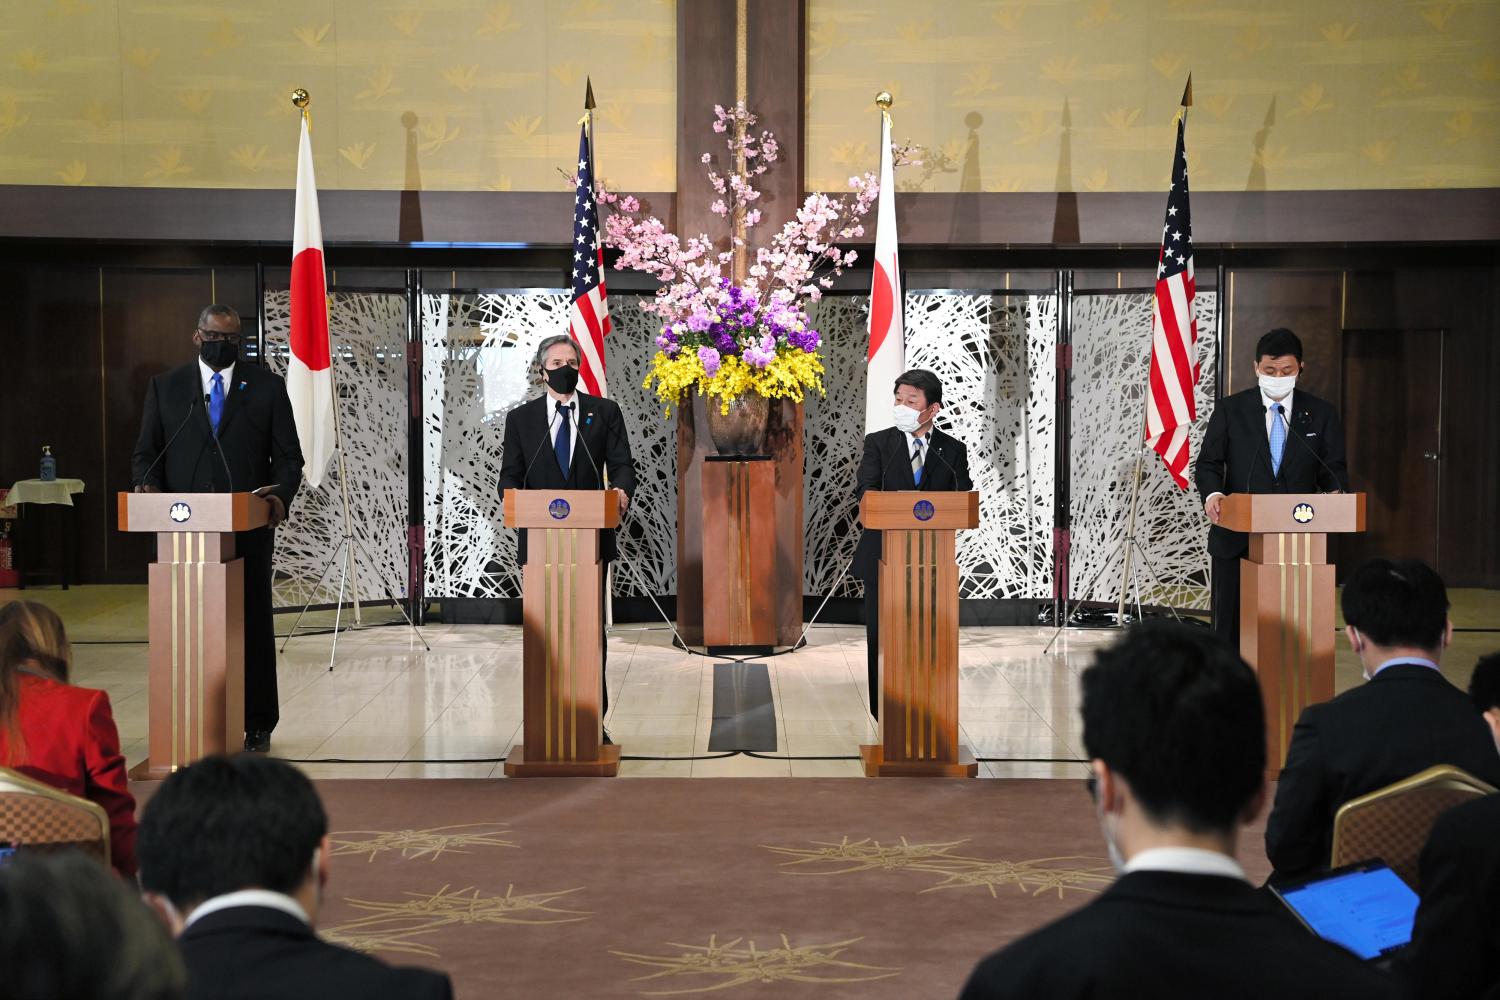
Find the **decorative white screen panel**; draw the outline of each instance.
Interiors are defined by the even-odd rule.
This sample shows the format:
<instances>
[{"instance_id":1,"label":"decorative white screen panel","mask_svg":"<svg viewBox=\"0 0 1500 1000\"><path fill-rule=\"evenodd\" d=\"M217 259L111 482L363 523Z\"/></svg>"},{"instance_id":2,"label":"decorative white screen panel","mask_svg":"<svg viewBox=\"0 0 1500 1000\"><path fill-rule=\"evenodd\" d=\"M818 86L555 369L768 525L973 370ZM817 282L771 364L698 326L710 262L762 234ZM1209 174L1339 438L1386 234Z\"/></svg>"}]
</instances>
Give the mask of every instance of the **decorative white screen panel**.
<instances>
[{"instance_id":1,"label":"decorative white screen panel","mask_svg":"<svg viewBox=\"0 0 1500 1000\"><path fill-rule=\"evenodd\" d=\"M408 502L406 337L407 309L405 294L336 292L329 295L329 320L343 449L356 554L358 593L360 600L385 601L387 593L404 599L408 565L406 533ZM318 580L345 531L337 461L332 462L317 490L303 483L287 520L275 533L273 600L278 608L331 603L337 600L340 568L336 561L319 586ZM267 291L262 306L266 367L284 377L287 369L290 292Z\"/></svg>"},{"instance_id":2,"label":"decorative white screen panel","mask_svg":"<svg viewBox=\"0 0 1500 1000\"><path fill-rule=\"evenodd\" d=\"M1052 584L1051 546L1057 316L1055 296L956 292L907 295L905 307L907 366L929 368L944 384L943 426L966 443L973 486L981 492L980 527L959 535L960 595L965 598L1048 597ZM808 594L861 594L860 582L837 574L846 566L858 539L858 511L854 496L855 476L862 448L868 299L861 297L827 297L811 316L824 337L826 399L810 399L806 409L805 587Z\"/></svg>"},{"instance_id":3,"label":"decorative white screen panel","mask_svg":"<svg viewBox=\"0 0 1500 1000\"><path fill-rule=\"evenodd\" d=\"M1070 596L1076 600L1117 601L1122 583L1124 538L1127 530L1134 465L1141 446L1152 324L1151 293L1078 294L1072 303L1071 522ZM1127 597L1134 603L1137 585L1142 603L1206 610L1209 596L1209 562L1205 540L1208 525L1195 489L1179 490L1155 452L1145 452L1137 531L1148 566L1134 556L1134 584ZM1200 375L1195 391L1198 419L1190 435L1191 457L1196 461L1215 396L1217 294L1200 289L1193 300L1198 329L1197 353Z\"/></svg>"},{"instance_id":4,"label":"decorative white screen panel","mask_svg":"<svg viewBox=\"0 0 1500 1000\"><path fill-rule=\"evenodd\" d=\"M502 527L502 507L498 489L505 414L540 391L530 376L537 345L548 336L568 331L568 295L547 290L508 293L427 294L423 298L423 413L427 597L520 597L521 587L515 532ZM612 397L621 407L636 464L637 490L618 536L624 565L613 573L616 595L641 595L637 577L658 594L675 592L676 522L675 424L662 420L653 398L641 386L656 329L631 296L611 296L614 331L606 339L606 363Z\"/></svg>"}]
</instances>

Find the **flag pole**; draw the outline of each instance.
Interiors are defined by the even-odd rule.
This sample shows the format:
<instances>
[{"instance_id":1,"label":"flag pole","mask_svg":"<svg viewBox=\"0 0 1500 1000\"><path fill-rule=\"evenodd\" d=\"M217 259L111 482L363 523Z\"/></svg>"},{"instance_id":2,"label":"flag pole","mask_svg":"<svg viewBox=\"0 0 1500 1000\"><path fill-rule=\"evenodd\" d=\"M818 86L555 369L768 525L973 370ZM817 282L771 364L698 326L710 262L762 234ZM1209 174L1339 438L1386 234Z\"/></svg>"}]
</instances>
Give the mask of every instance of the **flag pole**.
<instances>
[{"instance_id":1,"label":"flag pole","mask_svg":"<svg viewBox=\"0 0 1500 1000\"><path fill-rule=\"evenodd\" d=\"M591 76L586 76L586 92L582 122L586 132L589 152L588 161L588 173L592 186L597 191L598 181L595 169L596 158L595 147L594 112L596 104L591 82ZM604 576L604 621L606 633L613 630L614 623L612 601L613 587L612 564L606 564ZM606 490L608 487L608 468L601 470ZM602 255L599 264L602 283Z\"/></svg>"},{"instance_id":2,"label":"flag pole","mask_svg":"<svg viewBox=\"0 0 1500 1000\"><path fill-rule=\"evenodd\" d=\"M1132 557L1136 543L1136 530L1140 494L1143 477L1143 464L1146 451L1146 438L1150 400L1149 370L1151 361L1148 353L1148 380L1147 391L1142 400L1142 422L1132 480L1130 508L1125 539L1121 584L1118 597L1116 625L1123 624L1126 603L1130 585ZM1189 74L1177 114L1173 122L1185 122L1188 109L1192 104L1191 74ZM1140 601L1137 597L1138 611Z\"/></svg>"},{"instance_id":3,"label":"flag pole","mask_svg":"<svg viewBox=\"0 0 1500 1000\"><path fill-rule=\"evenodd\" d=\"M329 375L333 401L332 412L333 416L334 440L340 488L347 578L356 625L362 624L362 612L358 591L358 581L354 554L351 510L348 489L348 481L339 412L340 395L337 388L338 378L336 372L335 356L329 364ZM305 89L299 88L293 93L292 102L299 110L310 137L311 123L309 110L310 96ZM330 329L329 336L331 348L332 333ZM325 311L327 293L325 284Z\"/></svg>"}]
</instances>

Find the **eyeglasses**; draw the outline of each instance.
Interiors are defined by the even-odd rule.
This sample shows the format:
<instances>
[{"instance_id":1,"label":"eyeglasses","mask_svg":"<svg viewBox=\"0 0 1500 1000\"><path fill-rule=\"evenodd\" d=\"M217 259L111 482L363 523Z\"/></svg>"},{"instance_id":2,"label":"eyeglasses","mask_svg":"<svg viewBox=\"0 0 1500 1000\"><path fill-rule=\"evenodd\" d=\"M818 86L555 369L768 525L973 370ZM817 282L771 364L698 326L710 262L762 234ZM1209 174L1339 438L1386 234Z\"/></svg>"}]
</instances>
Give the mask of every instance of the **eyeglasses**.
<instances>
[{"instance_id":1,"label":"eyeglasses","mask_svg":"<svg viewBox=\"0 0 1500 1000\"><path fill-rule=\"evenodd\" d=\"M197 332L205 341L224 341L232 343L238 343L241 339L241 333L235 332L228 332L208 330L198 327Z\"/></svg>"}]
</instances>

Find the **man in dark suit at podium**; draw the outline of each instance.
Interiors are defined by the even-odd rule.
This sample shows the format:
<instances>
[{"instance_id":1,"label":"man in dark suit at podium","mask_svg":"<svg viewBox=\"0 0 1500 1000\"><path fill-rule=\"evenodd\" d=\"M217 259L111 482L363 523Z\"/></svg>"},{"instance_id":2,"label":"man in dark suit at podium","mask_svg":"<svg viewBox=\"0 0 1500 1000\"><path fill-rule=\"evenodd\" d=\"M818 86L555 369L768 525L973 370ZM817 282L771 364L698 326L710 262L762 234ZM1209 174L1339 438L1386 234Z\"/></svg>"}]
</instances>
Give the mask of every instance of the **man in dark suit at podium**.
<instances>
[{"instance_id":1,"label":"man in dark suit at podium","mask_svg":"<svg viewBox=\"0 0 1500 1000\"><path fill-rule=\"evenodd\" d=\"M283 379L261 367L239 362L240 318L230 306L210 305L201 312L192 340L199 350L198 360L151 378L143 405L141 428L131 463L136 492L260 492L270 504L270 525L235 535L236 554L244 559L244 690L245 751L266 752L279 717L271 580L274 526L282 522L301 483L303 460L291 406Z\"/></svg>"},{"instance_id":2,"label":"man in dark suit at podium","mask_svg":"<svg viewBox=\"0 0 1500 1000\"><path fill-rule=\"evenodd\" d=\"M623 415L615 401L577 391L580 360L578 348L569 335L562 334L546 337L537 348L536 363L546 393L509 411L505 419L499 489L502 500L506 489L602 490L608 485L618 495L620 512L624 514L636 486L633 461ZM601 531L600 548L602 562L614 561L618 553L614 529ZM524 566L527 556L527 532L521 529L518 541L519 561ZM608 712L607 684L603 694L601 712Z\"/></svg>"},{"instance_id":3,"label":"man in dark suit at podium","mask_svg":"<svg viewBox=\"0 0 1500 1000\"><path fill-rule=\"evenodd\" d=\"M1257 386L1219 400L1211 415L1195 470L1196 483L1211 523L1207 546L1212 559L1212 614L1215 631L1238 649L1240 572L1239 560L1248 552L1248 536L1221 527L1221 502L1226 494L1343 492L1348 488L1343 429L1333 405L1294 388L1302 368L1303 348L1299 338L1289 329L1274 329L1261 337L1256 347Z\"/></svg>"},{"instance_id":4,"label":"man in dark suit at podium","mask_svg":"<svg viewBox=\"0 0 1500 1000\"><path fill-rule=\"evenodd\" d=\"M1221 1000L1305 997L1369 999L1402 996L1394 980L1306 930L1270 896L1251 885L1235 857L1238 828L1254 819L1264 801L1266 746L1264 709L1257 679L1249 667L1218 638L1173 622L1155 621L1133 626L1081 675L1083 742L1093 771L1089 783L1103 838L1119 878L1092 902L980 962L962 993L960 1000L1212 997Z\"/></svg>"},{"instance_id":5,"label":"man in dark suit at podium","mask_svg":"<svg viewBox=\"0 0 1500 1000\"><path fill-rule=\"evenodd\" d=\"M857 496L862 497L866 491L968 491L972 489L965 444L933 425L942 407L942 383L933 372L914 368L902 374L894 384L893 427L866 435L857 478ZM879 698L879 570L882 536L880 531L863 530L851 566L851 573L864 581L867 640L867 658L870 710L878 720Z\"/></svg>"}]
</instances>

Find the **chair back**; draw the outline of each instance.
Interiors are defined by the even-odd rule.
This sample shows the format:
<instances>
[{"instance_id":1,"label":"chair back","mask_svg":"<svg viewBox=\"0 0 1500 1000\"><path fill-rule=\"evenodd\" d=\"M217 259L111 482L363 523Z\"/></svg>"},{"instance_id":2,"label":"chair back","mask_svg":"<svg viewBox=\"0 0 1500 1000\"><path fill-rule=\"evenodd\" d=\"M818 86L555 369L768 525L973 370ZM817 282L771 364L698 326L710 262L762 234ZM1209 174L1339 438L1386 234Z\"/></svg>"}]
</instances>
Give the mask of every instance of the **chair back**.
<instances>
[{"instance_id":1,"label":"chair back","mask_svg":"<svg viewBox=\"0 0 1500 1000\"><path fill-rule=\"evenodd\" d=\"M98 859L106 865L110 864L109 821L104 809L96 803L72 795L11 769L0 767L0 842L9 842L25 853L80 850Z\"/></svg>"},{"instance_id":2,"label":"chair back","mask_svg":"<svg viewBox=\"0 0 1500 1000\"><path fill-rule=\"evenodd\" d=\"M1440 814L1459 804L1496 791L1493 787L1452 765L1437 765L1410 777L1347 802L1337 811L1334 822L1331 866L1336 867L1374 858L1382 859L1409 885L1420 894L1418 860L1433 825Z\"/></svg>"}]
</instances>

